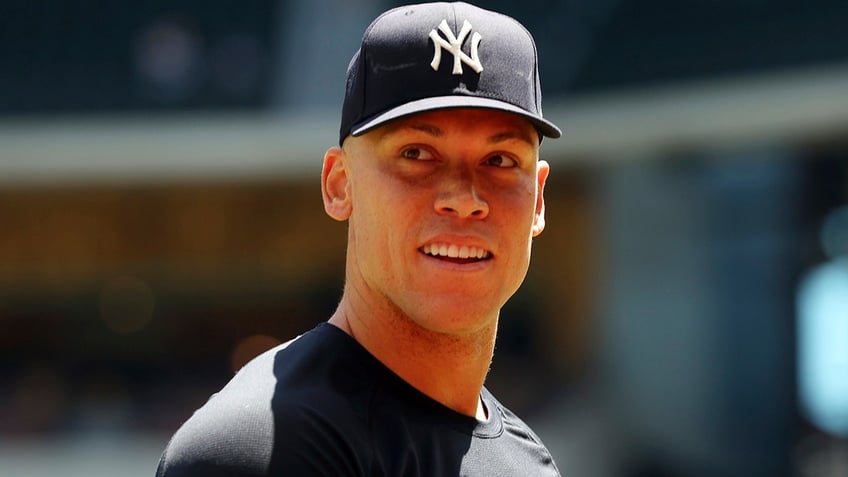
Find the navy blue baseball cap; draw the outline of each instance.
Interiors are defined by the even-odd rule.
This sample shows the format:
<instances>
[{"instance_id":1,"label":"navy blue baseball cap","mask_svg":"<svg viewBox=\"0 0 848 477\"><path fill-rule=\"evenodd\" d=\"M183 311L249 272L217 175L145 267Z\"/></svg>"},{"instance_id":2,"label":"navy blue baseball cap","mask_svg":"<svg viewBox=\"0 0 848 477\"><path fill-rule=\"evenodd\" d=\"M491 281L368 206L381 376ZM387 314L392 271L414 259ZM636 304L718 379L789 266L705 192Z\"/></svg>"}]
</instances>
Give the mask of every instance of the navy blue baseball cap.
<instances>
[{"instance_id":1,"label":"navy blue baseball cap","mask_svg":"<svg viewBox=\"0 0 848 477\"><path fill-rule=\"evenodd\" d=\"M541 93L536 46L531 34L513 18L465 3L457 2L408 5L387 11L372 22L365 32L359 49L354 55L348 68L339 139L340 145L348 135L358 136L393 120L425 111L464 107L485 108L517 114L531 122L542 136L559 138L562 130L542 116Z\"/></svg>"}]
</instances>

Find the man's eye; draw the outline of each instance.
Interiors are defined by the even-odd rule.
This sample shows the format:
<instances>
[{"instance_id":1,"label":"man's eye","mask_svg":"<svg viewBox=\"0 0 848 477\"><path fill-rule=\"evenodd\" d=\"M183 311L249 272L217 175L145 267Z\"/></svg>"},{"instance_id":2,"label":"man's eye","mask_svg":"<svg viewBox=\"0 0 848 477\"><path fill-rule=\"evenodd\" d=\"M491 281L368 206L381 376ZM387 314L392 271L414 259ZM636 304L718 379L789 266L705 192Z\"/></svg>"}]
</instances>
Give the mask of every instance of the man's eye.
<instances>
[{"instance_id":1,"label":"man's eye","mask_svg":"<svg viewBox=\"0 0 848 477\"><path fill-rule=\"evenodd\" d=\"M417 160L427 160L432 159L432 155L427 151L423 149L415 147L405 148L401 153L401 156L406 159Z\"/></svg>"},{"instance_id":2,"label":"man's eye","mask_svg":"<svg viewBox=\"0 0 848 477\"><path fill-rule=\"evenodd\" d=\"M507 156L497 154L489 157L486 161L488 165L501 168L505 168L514 167L517 165L517 161Z\"/></svg>"}]
</instances>

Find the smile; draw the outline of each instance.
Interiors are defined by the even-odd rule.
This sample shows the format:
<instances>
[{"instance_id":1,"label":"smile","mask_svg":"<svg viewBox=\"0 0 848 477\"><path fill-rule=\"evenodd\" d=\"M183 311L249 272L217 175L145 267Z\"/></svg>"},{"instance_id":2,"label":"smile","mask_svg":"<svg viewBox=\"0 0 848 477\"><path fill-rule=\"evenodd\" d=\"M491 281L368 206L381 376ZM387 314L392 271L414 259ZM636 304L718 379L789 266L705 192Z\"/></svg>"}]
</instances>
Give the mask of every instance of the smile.
<instances>
[{"instance_id":1,"label":"smile","mask_svg":"<svg viewBox=\"0 0 848 477\"><path fill-rule=\"evenodd\" d=\"M491 255L489 251L473 246L459 246L454 244L438 243L426 245L418 249L423 253L437 258L456 259L461 260L476 261L488 259Z\"/></svg>"}]
</instances>

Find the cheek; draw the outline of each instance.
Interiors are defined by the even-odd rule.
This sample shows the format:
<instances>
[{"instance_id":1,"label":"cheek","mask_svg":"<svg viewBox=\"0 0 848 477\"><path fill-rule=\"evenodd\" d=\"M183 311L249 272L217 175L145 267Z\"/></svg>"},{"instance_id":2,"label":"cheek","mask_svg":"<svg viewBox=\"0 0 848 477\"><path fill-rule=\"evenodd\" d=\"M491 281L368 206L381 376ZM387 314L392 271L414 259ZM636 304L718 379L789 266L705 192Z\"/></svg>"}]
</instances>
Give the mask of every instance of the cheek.
<instances>
[{"instance_id":1,"label":"cheek","mask_svg":"<svg viewBox=\"0 0 848 477\"><path fill-rule=\"evenodd\" d=\"M515 232L522 231L532 223L535 215L536 207L536 197L537 197L535 184L529 182L518 187L507 189L499 194L499 203L500 207L509 218Z\"/></svg>"},{"instance_id":2,"label":"cheek","mask_svg":"<svg viewBox=\"0 0 848 477\"><path fill-rule=\"evenodd\" d=\"M415 213L409 197L404 197L387 181L372 181L367 184L362 183L360 188L354 190L354 202L353 211L350 221L360 245L366 246L372 249L377 249L376 253L385 254L391 253L392 246L401 241L401 237L406 234L411 222L415 222Z\"/></svg>"}]
</instances>

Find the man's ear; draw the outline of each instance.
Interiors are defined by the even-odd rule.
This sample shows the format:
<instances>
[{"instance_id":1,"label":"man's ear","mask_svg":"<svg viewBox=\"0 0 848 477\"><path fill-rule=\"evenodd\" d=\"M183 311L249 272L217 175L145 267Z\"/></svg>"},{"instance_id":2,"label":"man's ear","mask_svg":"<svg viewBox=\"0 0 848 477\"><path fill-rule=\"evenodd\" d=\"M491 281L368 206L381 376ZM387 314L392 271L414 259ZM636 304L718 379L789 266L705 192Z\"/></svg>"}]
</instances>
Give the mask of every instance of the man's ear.
<instances>
[{"instance_id":1,"label":"man's ear","mask_svg":"<svg viewBox=\"0 0 848 477\"><path fill-rule=\"evenodd\" d=\"M532 231L532 236L535 237L539 235L544 230L545 224L545 214L544 189L550 170L549 164L543 160L539 160L537 164L537 190L536 203Z\"/></svg>"},{"instance_id":2,"label":"man's ear","mask_svg":"<svg viewBox=\"0 0 848 477\"><path fill-rule=\"evenodd\" d=\"M325 154L323 164L321 185L325 212L332 218L341 221L347 220L350 216L352 211L350 184L346 162L345 151L339 147L331 147Z\"/></svg>"}]
</instances>

